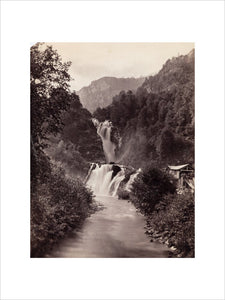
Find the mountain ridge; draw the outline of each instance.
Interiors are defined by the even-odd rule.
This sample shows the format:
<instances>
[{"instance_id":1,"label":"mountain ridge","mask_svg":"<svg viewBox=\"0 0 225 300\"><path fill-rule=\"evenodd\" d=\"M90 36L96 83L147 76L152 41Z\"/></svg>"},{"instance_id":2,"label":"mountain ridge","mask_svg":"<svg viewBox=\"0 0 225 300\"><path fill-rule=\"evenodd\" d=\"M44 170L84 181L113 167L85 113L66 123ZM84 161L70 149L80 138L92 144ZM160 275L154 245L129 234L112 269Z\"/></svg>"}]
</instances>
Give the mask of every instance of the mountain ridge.
<instances>
[{"instance_id":1,"label":"mountain ridge","mask_svg":"<svg viewBox=\"0 0 225 300\"><path fill-rule=\"evenodd\" d=\"M111 104L114 96L118 94L122 90L126 91L130 90L135 91L138 87L142 85L146 77L141 77L137 78L133 77L117 77L105 76L93 81L92 81L90 85L82 88L76 93L80 96L80 100L84 107L90 111L91 113L95 111L98 107L102 108L107 106Z\"/></svg>"}]
</instances>

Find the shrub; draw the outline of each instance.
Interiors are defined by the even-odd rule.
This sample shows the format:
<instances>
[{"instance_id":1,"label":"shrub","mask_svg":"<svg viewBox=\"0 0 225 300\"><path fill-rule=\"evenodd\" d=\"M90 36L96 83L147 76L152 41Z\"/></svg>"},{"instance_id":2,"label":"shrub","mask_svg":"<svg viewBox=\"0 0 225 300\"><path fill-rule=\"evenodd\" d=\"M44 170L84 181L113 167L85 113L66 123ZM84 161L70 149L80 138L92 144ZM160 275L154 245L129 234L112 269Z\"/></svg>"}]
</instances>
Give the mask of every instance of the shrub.
<instances>
[{"instance_id":1,"label":"shrub","mask_svg":"<svg viewBox=\"0 0 225 300\"><path fill-rule=\"evenodd\" d=\"M155 206L166 194L175 192L176 188L171 178L167 174L156 168L147 168L144 172L140 173L134 181L132 188L132 201L135 205L142 213L147 214L153 211Z\"/></svg>"}]
</instances>

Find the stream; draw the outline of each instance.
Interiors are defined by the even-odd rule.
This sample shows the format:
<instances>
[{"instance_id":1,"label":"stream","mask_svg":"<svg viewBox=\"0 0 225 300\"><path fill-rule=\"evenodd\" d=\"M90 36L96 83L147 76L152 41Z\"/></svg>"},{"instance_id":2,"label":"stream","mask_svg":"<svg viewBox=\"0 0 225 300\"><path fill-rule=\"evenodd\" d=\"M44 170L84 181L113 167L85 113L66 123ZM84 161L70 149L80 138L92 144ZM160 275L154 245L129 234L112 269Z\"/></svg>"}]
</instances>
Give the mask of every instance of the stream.
<instances>
[{"instance_id":1,"label":"stream","mask_svg":"<svg viewBox=\"0 0 225 300\"><path fill-rule=\"evenodd\" d=\"M126 200L120 200L116 197L108 196L96 196L96 202L100 205L101 209L86 219L82 227L79 231L75 231L67 238L66 238L49 253L44 257L79 258L119 258L140 257L147 258L168 257L169 250L166 245L161 244L157 242L150 242L149 239L145 233L145 219L136 209L131 203Z\"/></svg>"}]
</instances>

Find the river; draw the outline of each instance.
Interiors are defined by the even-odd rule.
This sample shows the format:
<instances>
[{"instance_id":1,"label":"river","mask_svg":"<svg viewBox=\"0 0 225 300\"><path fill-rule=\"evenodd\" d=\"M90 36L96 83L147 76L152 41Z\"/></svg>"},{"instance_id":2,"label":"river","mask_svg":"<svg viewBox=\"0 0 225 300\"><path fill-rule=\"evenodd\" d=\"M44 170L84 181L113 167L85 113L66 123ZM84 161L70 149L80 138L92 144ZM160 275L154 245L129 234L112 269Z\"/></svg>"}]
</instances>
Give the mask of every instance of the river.
<instances>
[{"instance_id":1,"label":"river","mask_svg":"<svg viewBox=\"0 0 225 300\"><path fill-rule=\"evenodd\" d=\"M95 201L100 205L101 209L86 219L82 227L79 231L75 231L67 238L61 241L61 243L53 249L51 253L47 254L46 257L77 258L110 258L149 257L153 258L160 257L168 257L169 249L164 245L157 242L150 243L149 239L145 233L145 218L139 213L131 203L126 200L118 200L117 197L107 196L97 196Z\"/></svg>"}]
</instances>

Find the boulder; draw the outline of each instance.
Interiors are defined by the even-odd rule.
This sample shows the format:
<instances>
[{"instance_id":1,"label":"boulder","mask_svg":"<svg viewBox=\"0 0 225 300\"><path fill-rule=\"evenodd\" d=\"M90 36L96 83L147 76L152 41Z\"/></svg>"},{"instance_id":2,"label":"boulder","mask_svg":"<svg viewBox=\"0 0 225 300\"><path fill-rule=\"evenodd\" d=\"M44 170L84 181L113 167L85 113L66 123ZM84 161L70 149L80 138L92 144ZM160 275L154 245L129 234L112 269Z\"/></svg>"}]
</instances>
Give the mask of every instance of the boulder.
<instances>
[{"instance_id":1,"label":"boulder","mask_svg":"<svg viewBox=\"0 0 225 300\"><path fill-rule=\"evenodd\" d=\"M113 165L112 169L113 171L112 176L112 180L121 170L121 168L117 165Z\"/></svg>"}]
</instances>

